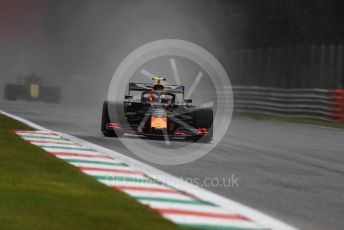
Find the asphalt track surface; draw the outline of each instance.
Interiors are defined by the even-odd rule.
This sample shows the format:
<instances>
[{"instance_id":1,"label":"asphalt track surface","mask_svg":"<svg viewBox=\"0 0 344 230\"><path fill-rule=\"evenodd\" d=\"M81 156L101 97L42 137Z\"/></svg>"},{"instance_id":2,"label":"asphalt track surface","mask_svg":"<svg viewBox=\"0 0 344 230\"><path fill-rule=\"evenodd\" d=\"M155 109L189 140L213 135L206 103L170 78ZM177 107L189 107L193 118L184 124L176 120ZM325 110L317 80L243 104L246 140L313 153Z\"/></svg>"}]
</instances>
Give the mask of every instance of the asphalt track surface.
<instances>
[{"instance_id":1,"label":"asphalt track surface","mask_svg":"<svg viewBox=\"0 0 344 230\"><path fill-rule=\"evenodd\" d=\"M200 182L208 178L229 178L233 175L238 178L238 185L204 187L209 190L249 206L279 219L300 229L344 229L344 130L283 122L255 120L243 117L234 117L226 135L218 146L204 157L191 163L177 166L165 166L146 163L172 174L177 177L186 179L193 178ZM103 137L99 130L101 105L90 107L85 107L69 105L57 105L41 103L0 101L0 109L22 117L52 130L67 133L122 153L133 158L141 160L133 154L117 139Z\"/></svg>"}]
</instances>

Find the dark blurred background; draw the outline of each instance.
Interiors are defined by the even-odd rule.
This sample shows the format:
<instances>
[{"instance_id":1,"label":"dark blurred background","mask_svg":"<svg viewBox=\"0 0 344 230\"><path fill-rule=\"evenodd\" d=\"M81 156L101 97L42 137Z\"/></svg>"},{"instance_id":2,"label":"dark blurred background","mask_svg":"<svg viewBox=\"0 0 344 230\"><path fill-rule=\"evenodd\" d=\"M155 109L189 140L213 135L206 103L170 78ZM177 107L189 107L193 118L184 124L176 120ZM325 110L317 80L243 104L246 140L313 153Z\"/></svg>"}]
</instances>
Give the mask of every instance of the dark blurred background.
<instances>
[{"instance_id":1,"label":"dark blurred background","mask_svg":"<svg viewBox=\"0 0 344 230\"><path fill-rule=\"evenodd\" d=\"M343 61L344 23L342 13L344 9L344 2L339 0L174 0L51 0L0 0L0 94L6 83L15 82L18 75L34 73L53 84L59 85L62 89L64 102L77 103L84 102L93 103L101 101L106 95L109 82L119 63L132 51L141 45L154 40L170 38L187 40L196 43L213 53L222 63L231 77L232 85L256 85L289 88L313 87L318 88L340 88L343 84Z\"/></svg>"}]
</instances>

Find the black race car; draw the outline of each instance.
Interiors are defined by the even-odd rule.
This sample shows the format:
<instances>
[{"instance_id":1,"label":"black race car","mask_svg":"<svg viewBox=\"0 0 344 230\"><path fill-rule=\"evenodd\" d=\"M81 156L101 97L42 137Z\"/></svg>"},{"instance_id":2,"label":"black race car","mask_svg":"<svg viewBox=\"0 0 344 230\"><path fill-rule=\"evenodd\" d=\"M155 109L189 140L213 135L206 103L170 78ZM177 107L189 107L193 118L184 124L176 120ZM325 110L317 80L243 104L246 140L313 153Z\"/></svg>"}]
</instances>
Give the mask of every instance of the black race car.
<instances>
[{"instance_id":1,"label":"black race car","mask_svg":"<svg viewBox=\"0 0 344 230\"><path fill-rule=\"evenodd\" d=\"M128 93L122 102L111 102L105 101L103 104L101 130L104 136L113 137L117 137L127 133L146 136L154 138L170 138L187 139L195 141L200 140L208 143L213 137L213 110L211 106L207 107L199 107L190 105L193 100L184 98L184 86L180 85L165 85L166 78L160 77L153 78L154 83L129 83Z\"/></svg>"},{"instance_id":2,"label":"black race car","mask_svg":"<svg viewBox=\"0 0 344 230\"><path fill-rule=\"evenodd\" d=\"M53 103L60 103L60 89L57 87L50 86L41 79L34 74L32 74L26 77L18 77L18 80L16 84L9 84L5 85L4 96L5 100L17 100L19 99L33 101L41 101Z\"/></svg>"}]
</instances>

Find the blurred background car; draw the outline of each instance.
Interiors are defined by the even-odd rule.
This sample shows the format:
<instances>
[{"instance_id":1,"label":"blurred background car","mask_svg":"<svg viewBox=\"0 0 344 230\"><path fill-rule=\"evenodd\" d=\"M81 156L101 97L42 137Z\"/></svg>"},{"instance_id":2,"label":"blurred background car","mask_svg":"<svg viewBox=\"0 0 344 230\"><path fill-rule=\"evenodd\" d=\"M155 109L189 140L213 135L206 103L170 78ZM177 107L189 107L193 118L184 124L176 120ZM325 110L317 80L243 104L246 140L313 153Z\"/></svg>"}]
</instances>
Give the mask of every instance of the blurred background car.
<instances>
[{"instance_id":1,"label":"blurred background car","mask_svg":"<svg viewBox=\"0 0 344 230\"><path fill-rule=\"evenodd\" d=\"M19 76L16 84L5 84L4 97L7 100L18 100L41 101L52 103L60 103L60 88L55 86L51 86L41 78L36 76L34 73L26 77Z\"/></svg>"}]
</instances>

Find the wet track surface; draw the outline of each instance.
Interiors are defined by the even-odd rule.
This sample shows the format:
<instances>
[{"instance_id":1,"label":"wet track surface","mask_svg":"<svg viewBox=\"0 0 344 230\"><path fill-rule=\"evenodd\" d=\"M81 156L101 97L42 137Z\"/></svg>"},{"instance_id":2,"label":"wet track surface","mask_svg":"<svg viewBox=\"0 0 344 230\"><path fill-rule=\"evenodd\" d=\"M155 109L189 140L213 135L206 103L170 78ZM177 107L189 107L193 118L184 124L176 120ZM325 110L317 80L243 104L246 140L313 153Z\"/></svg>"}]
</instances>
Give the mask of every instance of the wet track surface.
<instances>
[{"instance_id":1,"label":"wet track surface","mask_svg":"<svg viewBox=\"0 0 344 230\"><path fill-rule=\"evenodd\" d=\"M234 183L232 187L224 186L205 187L209 190L257 209L301 229L344 229L344 130L273 121L260 121L242 117L235 117L232 121L229 131L219 145L204 157L191 163L177 166L163 166L146 163L184 179L194 178L198 183L208 178L230 178L233 176L239 178L237 182L239 186ZM68 105L56 105L40 103L1 101L0 109L22 117L50 129L71 134L97 144L107 147L131 157L139 159L136 155L132 154L118 139L102 137L99 130L101 105L93 108ZM184 145L185 143L179 141L176 145ZM147 140L153 142L157 140Z\"/></svg>"}]
</instances>

